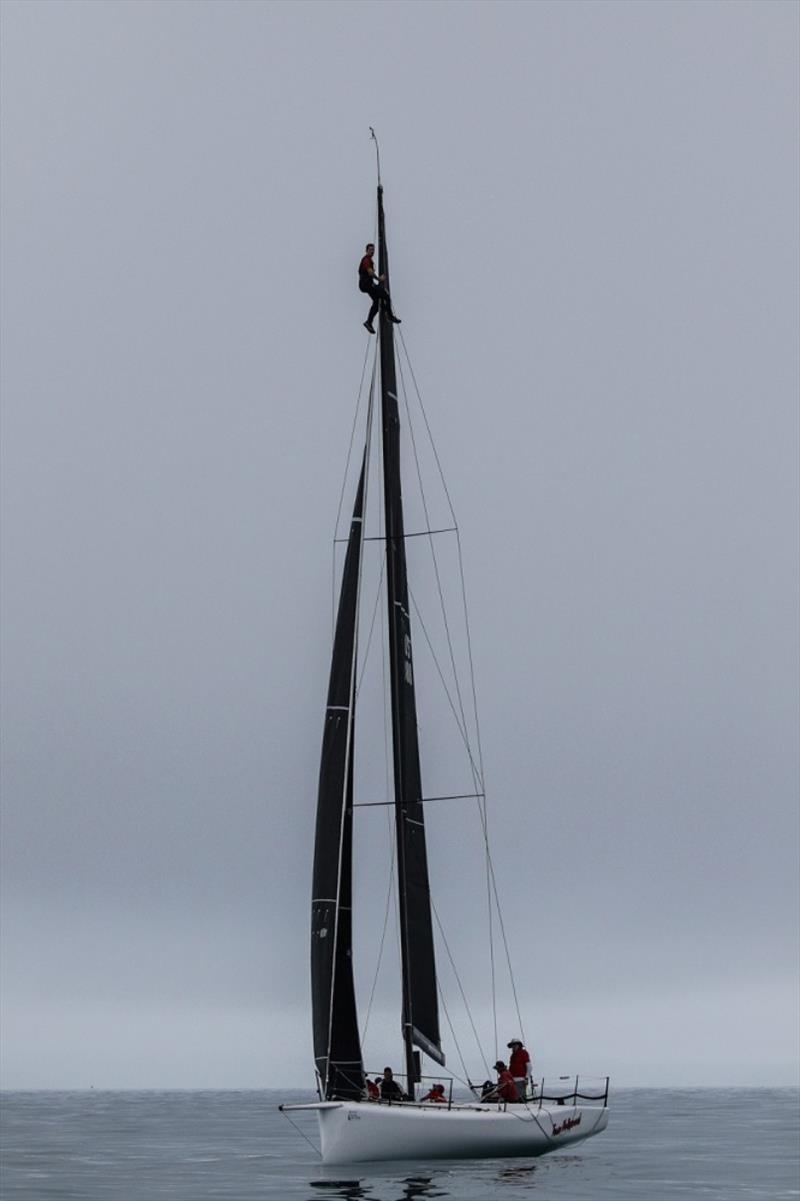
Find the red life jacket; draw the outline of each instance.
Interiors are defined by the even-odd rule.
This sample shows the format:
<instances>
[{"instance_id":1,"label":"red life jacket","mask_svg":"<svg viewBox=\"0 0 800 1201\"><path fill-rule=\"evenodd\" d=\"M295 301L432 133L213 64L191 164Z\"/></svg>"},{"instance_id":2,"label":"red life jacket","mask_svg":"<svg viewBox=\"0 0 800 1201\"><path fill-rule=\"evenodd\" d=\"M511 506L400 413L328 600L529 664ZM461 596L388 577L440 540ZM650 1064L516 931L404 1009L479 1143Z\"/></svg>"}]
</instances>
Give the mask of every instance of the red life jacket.
<instances>
[{"instance_id":1,"label":"red life jacket","mask_svg":"<svg viewBox=\"0 0 800 1201\"><path fill-rule=\"evenodd\" d=\"M374 261L372 256L365 254L359 264L359 287L362 291L367 290L371 287L374 281L373 270L374 272Z\"/></svg>"},{"instance_id":2,"label":"red life jacket","mask_svg":"<svg viewBox=\"0 0 800 1201\"><path fill-rule=\"evenodd\" d=\"M499 1073L497 1089L498 1095L502 1100L509 1101L514 1101L519 1099L519 1094L511 1072L507 1069Z\"/></svg>"},{"instance_id":3,"label":"red life jacket","mask_svg":"<svg viewBox=\"0 0 800 1201\"><path fill-rule=\"evenodd\" d=\"M529 1054L525 1048L521 1046L513 1049L510 1057L509 1068L512 1077L519 1078L525 1077L528 1073Z\"/></svg>"}]
</instances>

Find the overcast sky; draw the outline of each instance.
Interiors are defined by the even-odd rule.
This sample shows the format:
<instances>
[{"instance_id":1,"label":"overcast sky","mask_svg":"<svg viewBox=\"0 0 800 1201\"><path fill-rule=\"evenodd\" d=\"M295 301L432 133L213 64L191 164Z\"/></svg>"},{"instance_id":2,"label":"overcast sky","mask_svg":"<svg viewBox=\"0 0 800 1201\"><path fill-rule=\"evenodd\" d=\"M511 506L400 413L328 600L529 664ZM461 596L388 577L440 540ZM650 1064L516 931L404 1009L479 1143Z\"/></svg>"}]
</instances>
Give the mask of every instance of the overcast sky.
<instances>
[{"instance_id":1,"label":"overcast sky","mask_svg":"<svg viewBox=\"0 0 800 1201\"><path fill-rule=\"evenodd\" d=\"M381 139L395 301L459 520L469 594L492 834L526 1035L540 1071L609 1072L618 1084L771 1084L797 1081L798 747L798 6L793 3L15 3L2 5L3 1084L7 1087L259 1086L312 1083L307 955L312 837L330 642L330 546L366 339L354 268L375 221L373 124ZM490 1039L484 951L471 915L481 876L462 809L428 808L433 889ZM359 836L357 977L368 993L388 861L369 841L386 819L366 814ZM399 1062L398 999L384 972L366 1046L369 1065ZM500 990L501 1045L518 1030L507 987ZM442 760L426 727L427 779L440 779Z\"/></svg>"}]
</instances>

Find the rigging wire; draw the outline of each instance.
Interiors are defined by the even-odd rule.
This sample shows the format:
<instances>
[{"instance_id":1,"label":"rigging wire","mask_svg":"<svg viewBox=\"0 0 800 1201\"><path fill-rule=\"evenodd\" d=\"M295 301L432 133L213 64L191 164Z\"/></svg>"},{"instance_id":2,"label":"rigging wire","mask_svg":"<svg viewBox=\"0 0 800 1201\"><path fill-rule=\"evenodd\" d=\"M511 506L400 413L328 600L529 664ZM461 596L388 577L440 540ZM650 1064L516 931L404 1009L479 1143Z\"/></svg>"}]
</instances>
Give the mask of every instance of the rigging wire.
<instances>
[{"instance_id":1,"label":"rigging wire","mask_svg":"<svg viewBox=\"0 0 800 1201\"><path fill-rule=\"evenodd\" d=\"M483 770L483 760L470 628L460 535L454 508L436 447L419 387L402 330L398 330L401 343L451 516L456 534L463 607L467 644L469 669L477 745L477 766L467 741L468 754L473 774L476 778L476 789L485 795L477 801L482 827L485 847L490 954L492 970L492 993L495 1046L497 1041L496 987L493 938L493 908L497 909L497 914L521 1036L525 1038L515 980L488 837L488 819ZM415 441L401 363L400 372L418 475L420 474ZM426 499L420 478L420 489L428 526ZM424 627L418 605L414 602L420 621ZM444 684L443 674L437 663L437 669ZM453 663L459 697L457 672ZM452 708L453 704L448 691L448 698ZM426 633L426 638L430 648L430 640ZM444 603L440 592L440 604Z\"/></svg>"},{"instance_id":2,"label":"rigging wire","mask_svg":"<svg viewBox=\"0 0 800 1201\"><path fill-rule=\"evenodd\" d=\"M387 822L390 858L383 927L361 1038L362 1046L365 1041L381 968L393 893L396 858L395 842L392 836L392 816L387 807ZM386 606L380 606L382 696L383 700L383 736L384 750L385 796L389 797L391 787L390 776L389 745L391 720L386 675L387 652L386 641ZM384 589L386 558L384 554L382 562L375 604L359 684L361 684L369 655L376 611ZM383 506L378 504L379 532L383 533L384 519ZM383 458L379 455L379 467L382 486L383 478ZM395 926L397 921L397 914L395 909Z\"/></svg>"},{"instance_id":3,"label":"rigging wire","mask_svg":"<svg viewBox=\"0 0 800 1201\"><path fill-rule=\"evenodd\" d=\"M439 1000L442 1006L450 1033L452 1039L459 1057L464 1077L460 1077L454 1072L452 1068L448 1069L452 1077L453 1077L469 1087L469 1074L455 1031L447 1006L443 990L437 977L437 989Z\"/></svg>"},{"instance_id":4,"label":"rigging wire","mask_svg":"<svg viewBox=\"0 0 800 1201\"><path fill-rule=\"evenodd\" d=\"M402 331L398 331L418 402L450 512L456 536L465 630L467 642L468 659L476 737L479 775L482 783L484 770L475 678L471 633L460 534L454 508L420 391Z\"/></svg>"},{"instance_id":5,"label":"rigging wire","mask_svg":"<svg viewBox=\"0 0 800 1201\"><path fill-rule=\"evenodd\" d=\"M488 866L491 879L491 886L507 963L517 1019L519 1023L520 1035L524 1039L524 1031L516 986L516 982L511 963L510 950L507 937L499 898L499 894L494 866L488 842L488 832L484 823L483 829L486 848ZM483 805L479 799L478 804L479 811L483 818L485 815L485 800Z\"/></svg>"},{"instance_id":6,"label":"rigging wire","mask_svg":"<svg viewBox=\"0 0 800 1201\"><path fill-rule=\"evenodd\" d=\"M346 487L361 402L364 380L370 351L372 348L368 340L363 363L357 397L357 402L352 424L342 483L335 521L334 538L338 535L339 525ZM377 359L377 352L373 361L371 389L374 389Z\"/></svg>"},{"instance_id":7,"label":"rigging wire","mask_svg":"<svg viewBox=\"0 0 800 1201\"><path fill-rule=\"evenodd\" d=\"M449 946L435 903L431 900L432 908L439 931L464 1004L465 1010L473 1032L478 1050L487 1072L490 1070L488 1064L464 989ZM466 1067L462 1058L462 1064L466 1074Z\"/></svg>"},{"instance_id":8,"label":"rigging wire","mask_svg":"<svg viewBox=\"0 0 800 1201\"><path fill-rule=\"evenodd\" d=\"M386 606L381 606L381 667L383 706L384 760L385 794L388 798L391 794L392 780L392 767L390 748L392 735L391 724L391 710L387 672L389 655L388 648L388 620ZM388 841L391 849L391 858L390 871L394 873L396 850L396 845L394 837L392 814L387 807L386 816ZM379 505L379 533L383 539L385 533L385 517L383 505ZM399 944L399 920L397 907L394 911L395 940ZM384 462L381 454L379 467L382 493L384 485ZM382 574L385 581L386 554L384 546Z\"/></svg>"},{"instance_id":9,"label":"rigging wire","mask_svg":"<svg viewBox=\"0 0 800 1201\"><path fill-rule=\"evenodd\" d=\"M376 965L364 1022L360 1037L362 1045L365 1041L368 1028L382 960L393 891L395 863L395 850L392 842L391 850L389 878L385 905L383 926Z\"/></svg>"},{"instance_id":10,"label":"rigging wire","mask_svg":"<svg viewBox=\"0 0 800 1201\"><path fill-rule=\"evenodd\" d=\"M416 618L419 622L429 650L452 711L455 721L463 742L474 774L478 771L473 759L467 731L461 725L459 715L449 689L419 606L413 591L409 584L409 595ZM476 792L476 797L480 794Z\"/></svg>"},{"instance_id":11,"label":"rigging wire","mask_svg":"<svg viewBox=\"0 0 800 1201\"><path fill-rule=\"evenodd\" d=\"M490 970L495 1055L497 1052L496 968L494 951L492 889L491 881L493 873L485 818L486 798L476 794L484 842L484 851L486 863L486 877ZM458 728L463 740L474 778L477 773L467 733L462 727L453 701L419 607L412 590L409 585L409 595L416 619L418 619ZM511 976L512 992L516 1000L516 992L508 949L506 944L509 972ZM517 1014L521 1033L522 1023L517 1003ZM497 904L499 909L499 898Z\"/></svg>"},{"instance_id":12,"label":"rigging wire","mask_svg":"<svg viewBox=\"0 0 800 1201\"><path fill-rule=\"evenodd\" d=\"M336 547L338 540L338 531L347 483L355 436L361 406L362 394L368 359L371 347L368 340L363 363L355 410L353 419L334 528L331 575L331 617L332 641L335 634L336 608ZM371 389L371 393L374 389L377 362L377 350L373 362Z\"/></svg>"},{"instance_id":13,"label":"rigging wire","mask_svg":"<svg viewBox=\"0 0 800 1201\"><path fill-rule=\"evenodd\" d=\"M368 660L379 603L381 599L383 583L385 571L385 558L382 564L377 587L375 600L372 611L372 615L367 640L367 642L362 661L361 672L357 685L357 694L361 687Z\"/></svg>"},{"instance_id":14,"label":"rigging wire","mask_svg":"<svg viewBox=\"0 0 800 1201\"><path fill-rule=\"evenodd\" d=\"M457 525L456 516L446 481L422 399L420 390L418 386L408 350L406 346L405 339L402 331L398 330L399 335L414 386L415 391L439 474L454 525Z\"/></svg>"},{"instance_id":15,"label":"rigging wire","mask_svg":"<svg viewBox=\"0 0 800 1201\"><path fill-rule=\"evenodd\" d=\"M415 392L439 475L450 512L457 540L460 582L461 580L464 617L468 648L468 657L478 754L478 761L481 778L483 777L483 762L474 668L471 639L471 628L469 619L460 535L454 508L427 415L403 333L398 331Z\"/></svg>"},{"instance_id":16,"label":"rigging wire","mask_svg":"<svg viewBox=\"0 0 800 1201\"><path fill-rule=\"evenodd\" d=\"M440 571L433 538L429 511L402 363L398 358L399 373L427 530L420 532L428 536L456 696L455 701L434 648L417 601L409 589L411 600L466 750L477 793L484 794L483 762L472 647L460 535L454 509L404 337L400 331L401 343L451 516L456 537L472 704L477 756L473 754ZM478 801L487 865L487 886L494 1036L497 1048L496 969L494 956L493 911L496 907L511 983L520 1031L524 1035L516 988L488 838L488 825L485 795L479 795ZM362 1037L366 1037L384 952L395 870L395 846L390 836L391 853L387 894L382 933ZM335 534L338 530L371 347L368 342L364 358L343 483L337 511ZM384 697L384 750L387 796L390 790L389 740L386 679L386 615L382 608L381 625L383 693ZM459 988L480 1054L488 1071L488 1063L438 914L432 902L439 931ZM384 585L385 557L378 582L367 641L357 688L361 687L373 638L376 615ZM369 391L371 403L374 396L377 372L378 342L376 338ZM466 1066L442 996L442 1003L456 1048L466 1073ZM383 511L379 505L381 534L383 530ZM387 812L387 818L391 835L391 814Z\"/></svg>"},{"instance_id":17,"label":"rigging wire","mask_svg":"<svg viewBox=\"0 0 800 1201\"><path fill-rule=\"evenodd\" d=\"M376 592L376 596L372 611L372 615L365 649L362 658L361 672L356 685L356 695L360 689L366 668L370 650L378 606L381 596L385 567L385 558L382 564ZM373 366L372 378L370 388L370 401L373 402L375 389L377 357ZM367 516L366 506L361 518L366 524ZM367 453L371 453L371 445Z\"/></svg>"},{"instance_id":18,"label":"rigging wire","mask_svg":"<svg viewBox=\"0 0 800 1201\"><path fill-rule=\"evenodd\" d=\"M468 728L459 681L451 633L447 615L434 539L430 536L428 540L430 547L441 611L444 625L459 708L464 729ZM398 360L402 392L409 426L409 431L425 519L426 526L430 531L431 523L414 432L402 366L402 362ZM458 527L454 517L454 524Z\"/></svg>"},{"instance_id":19,"label":"rigging wire","mask_svg":"<svg viewBox=\"0 0 800 1201\"><path fill-rule=\"evenodd\" d=\"M315 1153L321 1157L321 1149L314 1144L310 1138L305 1133L302 1129L288 1114L283 1105L278 1106L279 1111L309 1145Z\"/></svg>"},{"instance_id":20,"label":"rigging wire","mask_svg":"<svg viewBox=\"0 0 800 1201\"><path fill-rule=\"evenodd\" d=\"M348 786L352 779L353 724L358 662L357 629L351 656L348 696L349 706L345 748L345 766L339 837L333 942L331 958L333 965L337 964L342 886L344 867L344 831L349 811L345 802ZM369 496L368 480L369 474L369 451L372 435L374 391L373 386L367 408L365 449L362 473L363 486L360 499L361 519L358 532L359 548L359 564L357 573L355 603L356 625L361 602L362 564L364 518ZM326 1088L330 1069L336 980L337 974L335 970L331 982L329 1005L327 1051L325 1059Z\"/></svg>"},{"instance_id":21,"label":"rigging wire","mask_svg":"<svg viewBox=\"0 0 800 1201\"><path fill-rule=\"evenodd\" d=\"M442 587L437 556L433 538L429 538L438 595L446 636L459 710L461 717L461 725L468 743L467 722L459 680L458 672ZM497 1022L497 1002L496 971L492 922L492 893L490 875L487 862L486 880L491 989L495 1055L498 1047ZM402 361L398 360L403 397L409 426L409 430L426 526L430 529L431 523L422 476L411 414L402 366ZM485 792L482 772L477 772L470 748L469 759L476 791ZM439 463L440 474L451 511L451 516L458 532L457 522ZM475 696L474 675L471 670L473 696ZM489 851L488 840L485 836L484 841L487 856ZM483 814L483 826L486 831L486 818ZM428 425L428 432L432 445L433 441ZM460 559L459 564L463 573L463 565ZM480 739L478 743L480 761ZM485 810L485 796L482 803ZM417 394L421 404L418 387ZM462 591L464 583L462 574ZM476 727L477 725L477 709L476 711ZM509 961L509 971L511 966Z\"/></svg>"}]
</instances>

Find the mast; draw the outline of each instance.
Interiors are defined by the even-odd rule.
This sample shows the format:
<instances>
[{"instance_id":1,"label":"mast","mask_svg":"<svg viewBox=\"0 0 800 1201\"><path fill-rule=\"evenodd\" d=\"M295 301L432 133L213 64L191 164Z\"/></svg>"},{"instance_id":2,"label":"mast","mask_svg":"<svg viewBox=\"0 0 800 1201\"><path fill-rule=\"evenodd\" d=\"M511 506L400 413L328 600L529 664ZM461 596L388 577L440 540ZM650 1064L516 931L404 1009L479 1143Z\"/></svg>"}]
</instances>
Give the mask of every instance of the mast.
<instances>
[{"instance_id":1,"label":"mast","mask_svg":"<svg viewBox=\"0 0 800 1201\"><path fill-rule=\"evenodd\" d=\"M312 1012L315 1061L324 1099L361 1099L365 1079L357 1018L352 962L352 831L353 767L358 617L363 541L363 522L373 405L371 391L368 411L367 436L351 524L341 586L330 673L319 780L312 895L311 950Z\"/></svg>"},{"instance_id":2,"label":"mast","mask_svg":"<svg viewBox=\"0 0 800 1201\"><path fill-rule=\"evenodd\" d=\"M400 470L400 436L393 326L382 308L379 323L387 585L394 781L402 974L402 1028L406 1059L407 1091L412 1098L417 1077L414 1049L415 1045L442 1065L445 1061L440 1045L436 975L422 797ZM389 268L382 186L378 184L379 272L389 290Z\"/></svg>"}]
</instances>

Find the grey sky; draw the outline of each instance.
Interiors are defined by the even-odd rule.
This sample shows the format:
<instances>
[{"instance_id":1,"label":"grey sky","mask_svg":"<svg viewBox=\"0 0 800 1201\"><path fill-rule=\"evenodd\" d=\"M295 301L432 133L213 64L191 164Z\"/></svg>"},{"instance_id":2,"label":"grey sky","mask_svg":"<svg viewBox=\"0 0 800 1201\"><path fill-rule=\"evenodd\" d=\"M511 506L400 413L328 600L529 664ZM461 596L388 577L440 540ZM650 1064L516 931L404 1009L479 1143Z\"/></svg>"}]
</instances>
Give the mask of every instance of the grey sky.
<instances>
[{"instance_id":1,"label":"grey sky","mask_svg":"<svg viewBox=\"0 0 800 1201\"><path fill-rule=\"evenodd\" d=\"M790 1083L797 1079L798 745L798 7L793 4L512 4L6 3L2 6L3 764L3 1083L6 1087L255 1085L311 1081L307 930L313 816L329 649L330 541L365 344L354 266L374 223L374 160L367 125L381 135L394 294L462 529L493 831L526 1026L540 1070L610 1071L619 1083ZM481 977L467 920L476 868L451 812L429 823L437 896L462 956ZM368 1046L379 1066L397 1052L397 1011L385 989ZM356 882L363 909L382 907L378 858ZM504 998L500 1029L515 1033L513 1010Z\"/></svg>"}]
</instances>

